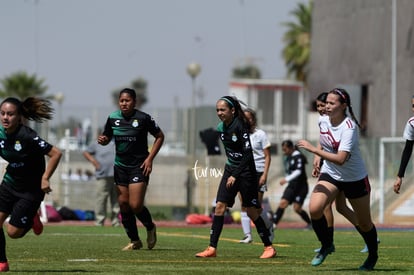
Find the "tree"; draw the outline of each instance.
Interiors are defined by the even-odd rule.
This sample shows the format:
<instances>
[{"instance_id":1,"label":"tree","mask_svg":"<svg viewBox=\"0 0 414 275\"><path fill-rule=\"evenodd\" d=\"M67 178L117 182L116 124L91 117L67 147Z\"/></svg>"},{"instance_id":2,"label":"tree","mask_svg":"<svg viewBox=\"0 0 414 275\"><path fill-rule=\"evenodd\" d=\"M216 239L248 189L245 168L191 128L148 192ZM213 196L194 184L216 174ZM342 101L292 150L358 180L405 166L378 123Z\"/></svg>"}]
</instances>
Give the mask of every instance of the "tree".
<instances>
[{"instance_id":1,"label":"tree","mask_svg":"<svg viewBox=\"0 0 414 275\"><path fill-rule=\"evenodd\" d=\"M140 108L148 101L147 96L147 88L148 84L146 80L141 77L136 78L138 79L133 80L130 87L135 90L136 94L136 106L138 109ZM115 105L118 105L119 93L121 89L112 92L112 98Z\"/></svg>"},{"instance_id":2,"label":"tree","mask_svg":"<svg viewBox=\"0 0 414 275\"><path fill-rule=\"evenodd\" d=\"M20 71L7 76L0 80L2 86L0 90L0 97L8 97L12 96L23 100L28 97L33 96L43 96L48 88L44 83L44 79L40 79L34 74L29 76L25 71Z\"/></svg>"},{"instance_id":3,"label":"tree","mask_svg":"<svg viewBox=\"0 0 414 275\"><path fill-rule=\"evenodd\" d=\"M259 68L254 65L247 65L243 66L240 66L233 68L232 74L233 78L241 78L256 79L260 79L261 77L261 73Z\"/></svg>"},{"instance_id":4,"label":"tree","mask_svg":"<svg viewBox=\"0 0 414 275\"><path fill-rule=\"evenodd\" d=\"M288 28L283 38L285 46L282 52L283 57L288 70L288 76L294 75L295 79L302 82L306 85L308 72L308 66L310 59L311 23L313 5L311 0L308 4L299 3L296 9L290 13L294 15L298 22L287 22L282 24Z\"/></svg>"}]
</instances>

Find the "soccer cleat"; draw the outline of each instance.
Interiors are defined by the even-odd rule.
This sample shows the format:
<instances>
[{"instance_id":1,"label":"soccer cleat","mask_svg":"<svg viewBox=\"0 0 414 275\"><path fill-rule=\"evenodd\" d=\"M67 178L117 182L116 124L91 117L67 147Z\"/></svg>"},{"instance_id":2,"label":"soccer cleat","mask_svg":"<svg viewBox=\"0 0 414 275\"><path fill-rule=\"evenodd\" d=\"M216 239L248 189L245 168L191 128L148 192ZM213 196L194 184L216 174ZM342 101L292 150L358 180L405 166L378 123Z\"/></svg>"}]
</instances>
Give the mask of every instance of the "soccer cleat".
<instances>
[{"instance_id":1,"label":"soccer cleat","mask_svg":"<svg viewBox=\"0 0 414 275\"><path fill-rule=\"evenodd\" d=\"M147 248L151 250L155 245L157 241L156 231L156 227L154 223L154 226L152 230L147 230Z\"/></svg>"},{"instance_id":2,"label":"soccer cleat","mask_svg":"<svg viewBox=\"0 0 414 275\"><path fill-rule=\"evenodd\" d=\"M9 271L9 267L8 262L0 262L0 272L5 272Z\"/></svg>"},{"instance_id":3,"label":"soccer cleat","mask_svg":"<svg viewBox=\"0 0 414 275\"><path fill-rule=\"evenodd\" d=\"M239 243L248 244L248 243L252 243L252 239L251 235L246 235L243 239L239 241Z\"/></svg>"},{"instance_id":4,"label":"soccer cleat","mask_svg":"<svg viewBox=\"0 0 414 275\"><path fill-rule=\"evenodd\" d=\"M321 249L313 259L312 258L311 265L313 266L317 266L323 263L323 262L327 256L328 255L335 251L335 248L333 244L332 245L325 249L322 247Z\"/></svg>"},{"instance_id":5,"label":"soccer cleat","mask_svg":"<svg viewBox=\"0 0 414 275\"><path fill-rule=\"evenodd\" d=\"M216 248L209 246L205 249L205 250L196 254L195 256L198 257L206 258L211 257L216 257Z\"/></svg>"},{"instance_id":6,"label":"soccer cleat","mask_svg":"<svg viewBox=\"0 0 414 275\"><path fill-rule=\"evenodd\" d=\"M38 213L36 213L33 219L33 222L32 229L34 233L34 234L39 235L43 232L43 225L40 219L40 217Z\"/></svg>"},{"instance_id":7,"label":"soccer cleat","mask_svg":"<svg viewBox=\"0 0 414 275\"><path fill-rule=\"evenodd\" d=\"M143 247L143 245L141 241L142 240L137 240L139 241L133 241L131 242L126 246L121 250L123 251L134 250L138 250Z\"/></svg>"},{"instance_id":8,"label":"soccer cleat","mask_svg":"<svg viewBox=\"0 0 414 275\"><path fill-rule=\"evenodd\" d=\"M271 246L265 246L263 254L259 257L262 259L266 259L275 257L277 253L274 247L270 245Z\"/></svg>"},{"instance_id":9,"label":"soccer cleat","mask_svg":"<svg viewBox=\"0 0 414 275\"><path fill-rule=\"evenodd\" d=\"M359 268L359 270L366 271L371 271L373 270L376 263L378 259L378 256L376 255L369 255L363 264Z\"/></svg>"},{"instance_id":10,"label":"soccer cleat","mask_svg":"<svg viewBox=\"0 0 414 275\"><path fill-rule=\"evenodd\" d=\"M314 249L315 254L316 253L319 253L321 249L322 248L316 248L318 249ZM331 252L335 252L335 246L333 246L333 251Z\"/></svg>"}]
</instances>

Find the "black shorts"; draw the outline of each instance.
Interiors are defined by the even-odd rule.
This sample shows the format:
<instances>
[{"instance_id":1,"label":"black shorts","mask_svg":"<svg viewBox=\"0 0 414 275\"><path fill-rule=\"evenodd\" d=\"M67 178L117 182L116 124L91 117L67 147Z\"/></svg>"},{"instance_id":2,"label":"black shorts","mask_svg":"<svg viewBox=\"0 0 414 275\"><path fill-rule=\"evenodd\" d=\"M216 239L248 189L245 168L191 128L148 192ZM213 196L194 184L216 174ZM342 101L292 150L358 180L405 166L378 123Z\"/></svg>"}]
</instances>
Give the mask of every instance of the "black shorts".
<instances>
[{"instance_id":1,"label":"black shorts","mask_svg":"<svg viewBox=\"0 0 414 275\"><path fill-rule=\"evenodd\" d=\"M260 208L260 205L258 203L258 184L256 178L256 174L246 170L242 172L235 182L231 188L226 188L227 179L232 175L228 169L225 169L217 192L216 201L218 201L226 203L228 207L233 207L237 193L240 192L243 207L255 207Z\"/></svg>"},{"instance_id":2,"label":"black shorts","mask_svg":"<svg viewBox=\"0 0 414 275\"><path fill-rule=\"evenodd\" d=\"M319 181L323 180L331 183L336 186L339 190L344 192L345 197L350 199L354 199L362 197L370 193L371 189L369 181L368 176L362 179L357 181L349 182L338 181L334 179L326 173L322 173L319 178Z\"/></svg>"},{"instance_id":3,"label":"black shorts","mask_svg":"<svg viewBox=\"0 0 414 275\"><path fill-rule=\"evenodd\" d=\"M281 198L287 200L289 204L296 203L297 203L302 206L307 196L309 189L308 185L309 184L305 183L300 186L301 187L296 187L289 185L286 188Z\"/></svg>"},{"instance_id":4,"label":"black shorts","mask_svg":"<svg viewBox=\"0 0 414 275\"><path fill-rule=\"evenodd\" d=\"M144 176L142 170L139 166L131 168L127 168L118 166L114 166L114 178L116 185L128 186L130 184L145 182L147 185L149 181L149 176Z\"/></svg>"},{"instance_id":5,"label":"black shorts","mask_svg":"<svg viewBox=\"0 0 414 275\"><path fill-rule=\"evenodd\" d=\"M18 194L2 183L0 186L0 211L12 215L8 223L18 228L31 228L33 224L33 219L39 208L42 201L32 200L18 196Z\"/></svg>"}]
</instances>

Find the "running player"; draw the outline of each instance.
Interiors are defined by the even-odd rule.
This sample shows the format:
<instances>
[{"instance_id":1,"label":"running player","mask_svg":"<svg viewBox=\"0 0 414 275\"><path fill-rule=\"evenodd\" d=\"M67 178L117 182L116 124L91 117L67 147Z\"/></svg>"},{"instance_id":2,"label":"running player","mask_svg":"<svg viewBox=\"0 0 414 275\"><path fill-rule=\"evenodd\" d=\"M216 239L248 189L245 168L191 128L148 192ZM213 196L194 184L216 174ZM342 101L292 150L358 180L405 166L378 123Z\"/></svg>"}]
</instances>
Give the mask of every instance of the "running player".
<instances>
[{"instance_id":1,"label":"running player","mask_svg":"<svg viewBox=\"0 0 414 275\"><path fill-rule=\"evenodd\" d=\"M364 263L358 268L362 270L373 270L378 258L377 231L372 221L370 207L370 186L366 169L359 148L359 139L357 130L358 122L354 116L349 95L344 89L336 88L329 92L326 103L326 112L329 117L330 123L320 124L320 143L322 149L314 146L306 140L301 140L297 143L298 147L303 148L314 154L319 155L324 161L318 181L311 195L309 206L313 228L322 246L320 250L310 263L314 266L318 266L324 261L326 257L334 251L333 238L333 233L329 231L324 211L327 206L337 197L338 192L343 191L345 196L349 201L356 215L359 231L368 247L368 256ZM349 111L351 118L347 117L347 109Z\"/></svg>"},{"instance_id":2,"label":"running player","mask_svg":"<svg viewBox=\"0 0 414 275\"><path fill-rule=\"evenodd\" d=\"M142 248L143 244L139 237L136 220L136 216L147 229L147 245L148 249L152 249L155 245L157 240L156 235L156 226L153 222L152 217L148 209L144 204L145 195L149 181L149 177L152 171L153 161L162 145L164 140L164 135L161 129L150 115L136 109L136 93L134 89L126 88L120 91L119 98L119 104L120 110L112 112L108 118L102 135L98 137L98 144L107 145L114 137L116 149L116 153L114 167L114 177L117 188L122 221L126 234L130 239L130 243L122 249L125 250L136 250ZM148 133L152 135L155 139L151 151L148 151Z\"/></svg>"},{"instance_id":3,"label":"running player","mask_svg":"<svg viewBox=\"0 0 414 275\"><path fill-rule=\"evenodd\" d=\"M272 258L277 254L269 238L269 233L264 222L257 209L262 207L258 203L258 198L256 174L256 170L249 135L250 125L246 118L238 100L231 96L224 96L219 99L216 104L217 115L221 121L217 127L220 134L220 138L224 146L227 158L223 176L219 185L216 198L216 206L210 233L210 242L208 247L203 251L196 254L196 257L216 257L216 251L219 239L224 223L224 214L227 208L233 206L238 192L240 192L242 203L242 207L245 207L248 215L255 225L258 233L264 245L264 251L260 258Z\"/></svg>"},{"instance_id":4,"label":"running player","mask_svg":"<svg viewBox=\"0 0 414 275\"><path fill-rule=\"evenodd\" d=\"M0 134L0 156L8 162L7 168L0 187L0 224L3 225L7 217L11 215L7 228L7 234L14 239L23 237L32 227L36 236L42 233L43 227L38 214L38 209L46 194L52 191L49 180L57 167L62 154L59 149L40 138L34 130L23 124L26 119L41 122L52 119L53 110L50 101L33 97L28 98L23 101L10 97L3 100L0 106L0 117L1 121ZM6 240L3 227L0 227L0 272L10 271L6 253ZM46 166L45 162L45 154L49 159Z\"/></svg>"},{"instance_id":5,"label":"running player","mask_svg":"<svg viewBox=\"0 0 414 275\"><path fill-rule=\"evenodd\" d=\"M408 164L410 158L412 154L414 142L414 116L407 121L404 131L403 136L406 141L405 146L402 153L400 165L397 177L394 183L394 193L399 194L402 183L402 180L405 174L405 171ZM412 110L414 113L414 95L412 98Z\"/></svg>"},{"instance_id":6,"label":"running player","mask_svg":"<svg viewBox=\"0 0 414 275\"><path fill-rule=\"evenodd\" d=\"M285 164L286 176L280 180L280 185L288 184L284 191L282 198L276 211L273 218L273 222L277 226L281 219L286 208L293 203L294 211L307 223L307 228L311 228L311 221L308 214L306 212L302 207L308 193L309 189L305 167L307 163L306 157L296 148L291 140L286 140L282 142L282 151L286 157Z\"/></svg>"}]
</instances>

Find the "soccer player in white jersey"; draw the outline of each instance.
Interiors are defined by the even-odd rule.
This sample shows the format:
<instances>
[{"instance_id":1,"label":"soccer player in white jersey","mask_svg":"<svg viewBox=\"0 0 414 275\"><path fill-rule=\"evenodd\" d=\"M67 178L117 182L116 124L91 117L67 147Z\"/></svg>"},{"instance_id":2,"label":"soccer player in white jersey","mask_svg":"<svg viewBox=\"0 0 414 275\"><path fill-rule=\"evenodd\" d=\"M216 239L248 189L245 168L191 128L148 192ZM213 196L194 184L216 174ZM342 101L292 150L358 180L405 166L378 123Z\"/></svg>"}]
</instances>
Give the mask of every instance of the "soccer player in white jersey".
<instances>
[{"instance_id":1,"label":"soccer player in white jersey","mask_svg":"<svg viewBox=\"0 0 414 275\"><path fill-rule=\"evenodd\" d=\"M267 178L271 161L271 155L270 150L271 144L265 132L261 129L257 128L257 123L256 112L248 107L244 112L246 117L250 123L250 138L256 170L256 176L258 183L258 195L259 205L262 205L264 192L267 192ZM253 241L251 231L251 221L247 214L245 206L241 208L241 222L244 238L239 243L250 243ZM271 243L274 237L273 224L269 219L266 212L261 208L257 211L259 211L269 231L270 236L269 236Z\"/></svg>"},{"instance_id":2,"label":"soccer player in white jersey","mask_svg":"<svg viewBox=\"0 0 414 275\"><path fill-rule=\"evenodd\" d=\"M402 183L402 180L404 176L407 165L412 154L414 141L414 116L412 116L407 122L404 130L403 137L406 141L405 146L402 153L400 165L398 173L397 178L394 183L394 192L398 194L399 194ZM414 113L414 97L413 95L412 102L412 110Z\"/></svg>"},{"instance_id":3,"label":"soccer player in white jersey","mask_svg":"<svg viewBox=\"0 0 414 275\"><path fill-rule=\"evenodd\" d=\"M357 219L358 229L368 247L368 256L364 263L358 268L362 270L373 270L378 258L377 231L372 221L370 207L370 186L366 169L359 148L358 122L354 116L349 95L344 89L335 88L328 93L326 104L326 112L329 117L329 123L320 126L320 144L322 148L317 147L305 140L299 140L297 146L319 156L324 159L318 181L311 195L309 207L313 228L322 246L321 249L311 261L312 266L318 266L324 261L326 257L334 251L333 238L333 232L329 232L327 222L324 213L325 208L336 198L339 192L343 191L345 196L349 201L355 213ZM346 114L348 109L350 117Z\"/></svg>"}]
</instances>

